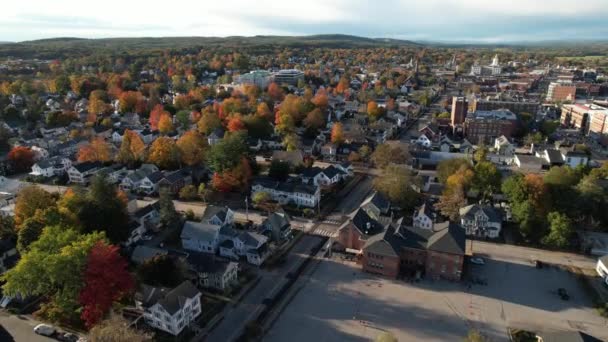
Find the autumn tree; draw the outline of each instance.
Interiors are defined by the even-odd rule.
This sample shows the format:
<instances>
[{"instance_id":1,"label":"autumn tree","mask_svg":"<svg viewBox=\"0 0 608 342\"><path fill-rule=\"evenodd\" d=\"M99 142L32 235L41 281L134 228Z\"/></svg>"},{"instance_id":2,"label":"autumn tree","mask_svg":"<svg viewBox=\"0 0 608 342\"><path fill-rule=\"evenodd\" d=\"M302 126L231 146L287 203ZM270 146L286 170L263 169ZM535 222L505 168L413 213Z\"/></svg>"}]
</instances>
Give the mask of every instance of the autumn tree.
<instances>
[{"instance_id":1,"label":"autumn tree","mask_svg":"<svg viewBox=\"0 0 608 342\"><path fill-rule=\"evenodd\" d=\"M173 120L171 115L167 113L165 113L161 115L161 116L158 123L158 129L161 134L168 134L174 131Z\"/></svg>"},{"instance_id":2,"label":"autumn tree","mask_svg":"<svg viewBox=\"0 0 608 342\"><path fill-rule=\"evenodd\" d=\"M270 110L267 103L266 102L262 102L257 105L256 111L256 115L263 118L270 120L274 119L273 118L272 112Z\"/></svg>"},{"instance_id":3,"label":"autumn tree","mask_svg":"<svg viewBox=\"0 0 608 342\"><path fill-rule=\"evenodd\" d=\"M119 99L119 108L121 113L136 112L141 113L141 104L143 100L143 97L141 93L136 91L127 91L120 94Z\"/></svg>"},{"instance_id":4,"label":"autumn tree","mask_svg":"<svg viewBox=\"0 0 608 342\"><path fill-rule=\"evenodd\" d=\"M55 205L56 201L52 194L35 185L23 187L19 192L15 204L14 214L16 227L19 227L26 219L34 216L37 210L44 210Z\"/></svg>"},{"instance_id":5,"label":"autumn tree","mask_svg":"<svg viewBox=\"0 0 608 342\"><path fill-rule=\"evenodd\" d=\"M144 159L145 145L143 141L139 135L135 132L128 129L124 131L121 146L116 156L116 160L117 162L131 166L133 167L136 162Z\"/></svg>"},{"instance_id":6,"label":"autumn tree","mask_svg":"<svg viewBox=\"0 0 608 342\"><path fill-rule=\"evenodd\" d=\"M79 295L79 299L80 303L83 307L81 317L87 327L91 328L97 323L107 314L113 303L119 300L130 291L131 291L134 285L134 281L127 269L128 263L119 253L119 248L113 245L109 245L102 241L98 241L91 249L88 256L83 275L84 285Z\"/></svg>"},{"instance_id":7,"label":"autumn tree","mask_svg":"<svg viewBox=\"0 0 608 342\"><path fill-rule=\"evenodd\" d=\"M273 82L269 84L267 92L270 97L275 101L280 101L282 100L284 96L283 91L276 83Z\"/></svg>"},{"instance_id":8,"label":"autumn tree","mask_svg":"<svg viewBox=\"0 0 608 342\"><path fill-rule=\"evenodd\" d=\"M474 178L474 171L469 167L463 165L448 177L445 184L445 188L436 206L440 210L443 215L448 217L452 220L456 220L459 216L459 208L466 206L466 194Z\"/></svg>"},{"instance_id":9,"label":"autumn tree","mask_svg":"<svg viewBox=\"0 0 608 342\"><path fill-rule=\"evenodd\" d=\"M367 105L367 113L371 120L374 121L380 118L384 113L383 108L379 107L377 103L374 101L369 101Z\"/></svg>"},{"instance_id":10,"label":"autumn tree","mask_svg":"<svg viewBox=\"0 0 608 342\"><path fill-rule=\"evenodd\" d=\"M227 192L237 190L244 190L248 187L249 181L252 175L252 171L248 161L245 157L241 157L240 161L237 165L230 169L225 169L222 173L215 172L212 179L212 183L215 189L222 192Z\"/></svg>"},{"instance_id":11,"label":"autumn tree","mask_svg":"<svg viewBox=\"0 0 608 342\"><path fill-rule=\"evenodd\" d=\"M178 167L181 159L180 150L173 139L168 137L160 137L153 142L150 148L148 156L148 162L152 163L156 165L162 169L174 169Z\"/></svg>"},{"instance_id":12,"label":"autumn tree","mask_svg":"<svg viewBox=\"0 0 608 342\"><path fill-rule=\"evenodd\" d=\"M34 163L35 154L30 148L23 146L14 146L10 151L7 158L12 168L15 172L22 172L29 171Z\"/></svg>"},{"instance_id":13,"label":"autumn tree","mask_svg":"<svg viewBox=\"0 0 608 342\"><path fill-rule=\"evenodd\" d=\"M107 162L111 160L111 150L109 144L101 137L94 137L89 143L83 146L79 149L78 156L78 162Z\"/></svg>"},{"instance_id":14,"label":"autumn tree","mask_svg":"<svg viewBox=\"0 0 608 342\"><path fill-rule=\"evenodd\" d=\"M205 111L197 123L198 131L203 134L208 135L212 133L216 129L222 126L221 120L217 114L214 112Z\"/></svg>"},{"instance_id":15,"label":"autumn tree","mask_svg":"<svg viewBox=\"0 0 608 342\"><path fill-rule=\"evenodd\" d=\"M160 121L162 116L169 115L170 117L170 113L166 111L162 105L157 103L151 111L149 116L149 120L150 128L153 130L158 130Z\"/></svg>"},{"instance_id":16,"label":"autumn tree","mask_svg":"<svg viewBox=\"0 0 608 342\"><path fill-rule=\"evenodd\" d=\"M177 148L179 149L182 163L189 166L199 165L203 162L205 150L207 149L207 142L201 134L196 131L190 130L182 135L176 142Z\"/></svg>"},{"instance_id":17,"label":"autumn tree","mask_svg":"<svg viewBox=\"0 0 608 342\"><path fill-rule=\"evenodd\" d=\"M315 95L311 100L311 101L316 107L324 109L328 107L328 97L325 91L318 91Z\"/></svg>"},{"instance_id":18,"label":"autumn tree","mask_svg":"<svg viewBox=\"0 0 608 342\"><path fill-rule=\"evenodd\" d=\"M462 158L455 158L451 159L448 159L440 162L437 166L437 178L442 184L446 184L448 178L453 174L457 172L462 169L471 169L472 167L471 163L469 160Z\"/></svg>"},{"instance_id":19,"label":"autumn tree","mask_svg":"<svg viewBox=\"0 0 608 342\"><path fill-rule=\"evenodd\" d=\"M190 184L181 188L179 192L179 198L182 200L190 201L196 199L198 194L197 193L197 189L194 185Z\"/></svg>"},{"instance_id":20,"label":"autumn tree","mask_svg":"<svg viewBox=\"0 0 608 342\"><path fill-rule=\"evenodd\" d=\"M207 160L213 171L222 173L225 170L234 168L241 162L241 158L247 153L248 148L243 134L233 133L228 135L218 143L213 145L209 150L207 156Z\"/></svg>"},{"instance_id":21,"label":"autumn tree","mask_svg":"<svg viewBox=\"0 0 608 342\"><path fill-rule=\"evenodd\" d=\"M390 164L405 164L410 156L407 147L403 145L399 145L393 146L387 142L376 147L376 150L372 153L370 158L376 167L380 168L384 168ZM368 154L368 151L364 151L364 154Z\"/></svg>"},{"instance_id":22,"label":"autumn tree","mask_svg":"<svg viewBox=\"0 0 608 342\"><path fill-rule=\"evenodd\" d=\"M93 327L88 333L88 337L91 342L149 342L153 341L153 336L150 332L139 331L131 327L131 325L129 321L125 319L119 314L112 313L109 318L102 321Z\"/></svg>"},{"instance_id":23,"label":"autumn tree","mask_svg":"<svg viewBox=\"0 0 608 342\"><path fill-rule=\"evenodd\" d=\"M325 119L320 109L317 108L307 114L305 119L304 120L304 125L310 130L314 132L315 132L319 129L325 126Z\"/></svg>"},{"instance_id":24,"label":"autumn tree","mask_svg":"<svg viewBox=\"0 0 608 342\"><path fill-rule=\"evenodd\" d=\"M343 94L349 88L350 84L349 80L345 77L341 77L336 87L336 91L340 94Z\"/></svg>"},{"instance_id":25,"label":"autumn tree","mask_svg":"<svg viewBox=\"0 0 608 342\"><path fill-rule=\"evenodd\" d=\"M236 132L241 131L245 129L245 125L240 115L233 115L228 121L227 127L229 132Z\"/></svg>"},{"instance_id":26,"label":"autumn tree","mask_svg":"<svg viewBox=\"0 0 608 342\"><path fill-rule=\"evenodd\" d=\"M333 124L331 132L331 142L338 145L344 142L344 133L342 124L338 122Z\"/></svg>"}]
</instances>

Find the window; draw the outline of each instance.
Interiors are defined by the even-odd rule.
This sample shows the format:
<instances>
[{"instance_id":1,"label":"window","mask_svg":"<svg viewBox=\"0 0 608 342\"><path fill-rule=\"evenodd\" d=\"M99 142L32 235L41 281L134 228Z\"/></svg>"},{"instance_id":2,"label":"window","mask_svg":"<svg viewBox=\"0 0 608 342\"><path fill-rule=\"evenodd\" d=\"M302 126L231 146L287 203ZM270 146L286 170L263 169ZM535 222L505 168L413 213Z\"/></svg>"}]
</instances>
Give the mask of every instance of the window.
<instances>
[{"instance_id":1,"label":"window","mask_svg":"<svg viewBox=\"0 0 608 342\"><path fill-rule=\"evenodd\" d=\"M446 271L446 265L444 264L445 265L441 265L441 273L445 273Z\"/></svg>"}]
</instances>

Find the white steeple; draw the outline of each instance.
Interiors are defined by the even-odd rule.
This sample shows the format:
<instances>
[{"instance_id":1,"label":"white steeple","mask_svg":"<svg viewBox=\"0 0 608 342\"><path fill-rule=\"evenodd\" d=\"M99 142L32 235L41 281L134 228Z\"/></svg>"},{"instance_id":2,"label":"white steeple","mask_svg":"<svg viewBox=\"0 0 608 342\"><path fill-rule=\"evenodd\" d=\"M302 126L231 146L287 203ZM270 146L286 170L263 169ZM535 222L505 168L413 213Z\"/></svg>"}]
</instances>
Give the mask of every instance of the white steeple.
<instances>
[{"instance_id":1,"label":"white steeple","mask_svg":"<svg viewBox=\"0 0 608 342\"><path fill-rule=\"evenodd\" d=\"M496 54L493 59L491 66L499 66L499 62L498 55Z\"/></svg>"}]
</instances>

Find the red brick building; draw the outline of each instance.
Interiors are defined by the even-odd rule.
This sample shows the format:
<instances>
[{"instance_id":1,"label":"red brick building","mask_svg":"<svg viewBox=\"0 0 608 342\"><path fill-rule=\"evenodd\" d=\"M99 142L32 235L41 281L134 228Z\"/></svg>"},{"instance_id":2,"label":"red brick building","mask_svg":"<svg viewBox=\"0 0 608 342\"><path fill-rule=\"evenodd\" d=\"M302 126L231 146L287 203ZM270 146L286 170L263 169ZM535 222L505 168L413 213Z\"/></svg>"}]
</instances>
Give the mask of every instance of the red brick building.
<instances>
[{"instance_id":1,"label":"red brick building","mask_svg":"<svg viewBox=\"0 0 608 342\"><path fill-rule=\"evenodd\" d=\"M435 224L434 230L409 227L400 225L396 228L391 226L381 233L368 238L363 247L361 261L364 271L394 278L403 273L423 272L429 278L440 279L460 280L464 261L466 238L464 229L457 224L449 222Z\"/></svg>"},{"instance_id":2,"label":"red brick building","mask_svg":"<svg viewBox=\"0 0 608 342\"><path fill-rule=\"evenodd\" d=\"M354 215L339 228L338 233L338 241L343 248L354 250L361 250L366 243L367 239L383 232L388 224L383 226L377 219L372 217L366 210L361 208L356 211Z\"/></svg>"},{"instance_id":3,"label":"red brick building","mask_svg":"<svg viewBox=\"0 0 608 342\"><path fill-rule=\"evenodd\" d=\"M478 110L469 114L465 120L464 129L465 137L474 144L478 144L483 143L490 144L497 138L501 136L510 137L517 127L518 118L511 110L504 109L486 111Z\"/></svg>"}]
</instances>

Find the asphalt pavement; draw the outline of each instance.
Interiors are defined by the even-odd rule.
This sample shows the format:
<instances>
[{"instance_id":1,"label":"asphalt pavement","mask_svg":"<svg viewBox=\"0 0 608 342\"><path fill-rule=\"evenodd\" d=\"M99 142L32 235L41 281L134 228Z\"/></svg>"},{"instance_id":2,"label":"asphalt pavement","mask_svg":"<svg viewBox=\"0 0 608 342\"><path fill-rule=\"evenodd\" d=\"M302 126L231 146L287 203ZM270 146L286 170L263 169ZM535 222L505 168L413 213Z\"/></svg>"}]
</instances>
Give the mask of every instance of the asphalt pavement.
<instances>
[{"instance_id":1,"label":"asphalt pavement","mask_svg":"<svg viewBox=\"0 0 608 342\"><path fill-rule=\"evenodd\" d=\"M55 341L54 339L36 334L34 333L33 328L40 323L25 316L15 315L10 315L4 312L0 312L0 342L44 342Z\"/></svg>"}]
</instances>

